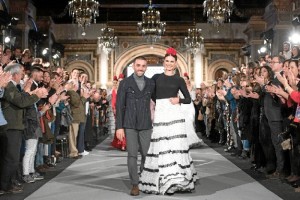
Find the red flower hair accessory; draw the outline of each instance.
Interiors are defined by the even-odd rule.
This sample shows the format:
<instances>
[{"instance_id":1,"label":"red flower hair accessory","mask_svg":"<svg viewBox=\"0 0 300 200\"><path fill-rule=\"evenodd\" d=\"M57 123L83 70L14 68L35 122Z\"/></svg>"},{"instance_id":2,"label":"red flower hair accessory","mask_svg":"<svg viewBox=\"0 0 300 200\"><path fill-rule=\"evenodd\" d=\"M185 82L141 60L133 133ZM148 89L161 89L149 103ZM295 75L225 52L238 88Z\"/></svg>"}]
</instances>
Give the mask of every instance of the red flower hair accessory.
<instances>
[{"instance_id":1,"label":"red flower hair accessory","mask_svg":"<svg viewBox=\"0 0 300 200\"><path fill-rule=\"evenodd\" d=\"M114 81L118 81L118 80L117 76L114 76L113 79Z\"/></svg>"},{"instance_id":2,"label":"red flower hair accessory","mask_svg":"<svg viewBox=\"0 0 300 200\"><path fill-rule=\"evenodd\" d=\"M186 71L184 74L185 77L188 77L188 73Z\"/></svg>"},{"instance_id":3,"label":"red flower hair accessory","mask_svg":"<svg viewBox=\"0 0 300 200\"><path fill-rule=\"evenodd\" d=\"M119 79L122 78L120 79L124 79L124 74L120 73L122 74L119 74Z\"/></svg>"},{"instance_id":4,"label":"red flower hair accessory","mask_svg":"<svg viewBox=\"0 0 300 200\"><path fill-rule=\"evenodd\" d=\"M177 53L175 49L170 47L170 49L169 47L166 51L166 54L169 54L173 56L176 56Z\"/></svg>"}]
</instances>

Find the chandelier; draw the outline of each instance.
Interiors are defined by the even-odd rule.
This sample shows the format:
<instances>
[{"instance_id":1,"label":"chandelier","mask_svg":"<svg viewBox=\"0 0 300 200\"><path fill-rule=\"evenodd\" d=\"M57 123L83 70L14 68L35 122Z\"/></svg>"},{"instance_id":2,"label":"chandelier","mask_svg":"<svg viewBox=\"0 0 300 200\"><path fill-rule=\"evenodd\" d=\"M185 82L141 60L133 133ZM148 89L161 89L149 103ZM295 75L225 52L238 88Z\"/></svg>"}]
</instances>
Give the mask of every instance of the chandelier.
<instances>
[{"instance_id":1,"label":"chandelier","mask_svg":"<svg viewBox=\"0 0 300 200\"><path fill-rule=\"evenodd\" d=\"M185 37L184 42L185 46L187 47L189 52L194 55L200 51L201 50L204 38L202 36L202 30L200 29L195 28L191 28L189 29L188 30L188 35L189 36Z\"/></svg>"},{"instance_id":2,"label":"chandelier","mask_svg":"<svg viewBox=\"0 0 300 200\"><path fill-rule=\"evenodd\" d=\"M83 30L82 33L83 36L86 35L85 31L86 27L90 25L92 20L94 20L94 23L96 23L96 17L100 16L99 15L99 3L95 0L73 0L69 1L69 15L72 16L74 22L78 24L79 27L82 27Z\"/></svg>"},{"instance_id":3,"label":"chandelier","mask_svg":"<svg viewBox=\"0 0 300 200\"><path fill-rule=\"evenodd\" d=\"M118 39L114 34L114 30L113 28L105 27L100 30L100 36L98 38L98 47L99 47L104 50L108 53L117 46L118 46Z\"/></svg>"},{"instance_id":4,"label":"chandelier","mask_svg":"<svg viewBox=\"0 0 300 200\"><path fill-rule=\"evenodd\" d=\"M145 12L144 10L142 13L142 21L137 23L139 35L140 33L145 39L146 37L147 41L151 43L156 42L157 39L160 39L163 34L164 34L165 30L166 23L160 21L160 12L155 10L152 6L152 0L149 0L149 6L147 11Z\"/></svg>"},{"instance_id":5,"label":"chandelier","mask_svg":"<svg viewBox=\"0 0 300 200\"><path fill-rule=\"evenodd\" d=\"M232 13L233 6L234 0L205 0L203 4L204 10L204 16L205 14L208 18L208 22L213 24L214 26L218 26L222 24L227 21L230 22L230 17Z\"/></svg>"}]
</instances>

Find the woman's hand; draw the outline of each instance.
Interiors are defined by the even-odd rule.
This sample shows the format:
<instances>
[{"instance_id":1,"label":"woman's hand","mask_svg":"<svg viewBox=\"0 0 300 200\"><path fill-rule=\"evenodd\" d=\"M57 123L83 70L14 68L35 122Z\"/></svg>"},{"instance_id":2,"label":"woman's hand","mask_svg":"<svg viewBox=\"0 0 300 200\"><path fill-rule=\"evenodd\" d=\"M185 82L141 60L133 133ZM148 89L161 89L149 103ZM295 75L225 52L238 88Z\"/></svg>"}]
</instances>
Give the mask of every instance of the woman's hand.
<instances>
[{"instance_id":1,"label":"woman's hand","mask_svg":"<svg viewBox=\"0 0 300 200\"><path fill-rule=\"evenodd\" d=\"M277 79L285 86L288 85L288 82L285 75L282 76L280 73L281 72L276 72L275 74Z\"/></svg>"},{"instance_id":2,"label":"woman's hand","mask_svg":"<svg viewBox=\"0 0 300 200\"><path fill-rule=\"evenodd\" d=\"M174 104L179 104L179 97L173 97L169 99L171 103L171 104L176 105Z\"/></svg>"},{"instance_id":3,"label":"woman's hand","mask_svg":"<svg viewBox=\"0 0 300 200\"><path fill-rule=\"evenodd\" d=\"M255 78L256 82L260 84L261 85L263 85L265 82L263 77L261 76L255 75Z\"/></svg>"},{"instance_id":4,"label":"woman's hand","mask_svg":"<svg viewBox=\"0 0 300 200\"><path fill-rule=\"evenodd\" d=\"M297 77L295 77L295 75L289 70L288 69L286 77L288 81L288 84L295 90L297 90L298 89L297 84L298 80L297 82Z\"/></svg>"}]
</instances>

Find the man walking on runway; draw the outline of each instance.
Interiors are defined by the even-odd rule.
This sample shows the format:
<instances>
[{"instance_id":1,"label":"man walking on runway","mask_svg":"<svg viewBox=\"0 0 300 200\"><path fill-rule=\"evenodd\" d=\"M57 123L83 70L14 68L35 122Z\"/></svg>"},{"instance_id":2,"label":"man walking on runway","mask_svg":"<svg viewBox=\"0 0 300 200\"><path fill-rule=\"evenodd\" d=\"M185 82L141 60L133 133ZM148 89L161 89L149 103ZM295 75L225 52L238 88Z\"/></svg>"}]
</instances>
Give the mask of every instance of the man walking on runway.
<instances>
[{"instance_id":1,"label":"man walking on runway","mask_svg":"<svg viewBox=\"0 0 300 200\"><path fill-rule=\"evenodd\" d=\"M130 76L121 81L117 92L116 113L116 135L118 139L122 141L126 137L128 156L127 162L130 180L131 180L132 187L130 195L135 196L139 195L139 187L138 189L139 178L137 166L137 158L139 149L142 157L140 168L140 173L143 169L145 159L150 143L152 129L152 125L150 107L150 103L151 97L154 91L155 85L154 81L144 76L144 74L147 68L147 60L143 57L138 57L134 59L133 66L134 73Z\"/></svg>"}]
</instances>

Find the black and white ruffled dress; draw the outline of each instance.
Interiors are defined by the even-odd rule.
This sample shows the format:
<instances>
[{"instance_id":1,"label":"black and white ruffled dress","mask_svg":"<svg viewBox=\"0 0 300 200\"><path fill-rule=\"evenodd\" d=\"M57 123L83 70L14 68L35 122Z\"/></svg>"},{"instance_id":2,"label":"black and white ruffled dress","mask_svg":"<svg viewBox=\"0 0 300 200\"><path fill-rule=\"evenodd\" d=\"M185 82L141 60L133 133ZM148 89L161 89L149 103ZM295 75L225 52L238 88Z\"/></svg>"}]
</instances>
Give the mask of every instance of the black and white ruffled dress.
<instances>
[{"instance_id":1,"label":"black and white ruffled dress","mask_svg":"<svg viewBox=\"0 0 300 200\"><path fill-rule=\"evenodd\" d=\"M185 120L181 108L179 104L173 105L168 98L156 99L156 106L154 115L153 130L150 146L146 158L143 170L140 175L139 188L142 192L158 194L171 194L177 191L191 191L195 189L195 183L198 179L196 170L195 170L192 159L189 152L189 146L185 129ZM178 77L162 75L163 77L157 80L157 90L161 89L160 85L161 81L165 86L172 84L178 84ZM179 83L185 85L185 83L180 80ZM182 94L186 94L188 93L187 89ZM172 78L174 80L168 83ZM179 84L177 87L183 87Z\"/></svg>"}]
</instances>

